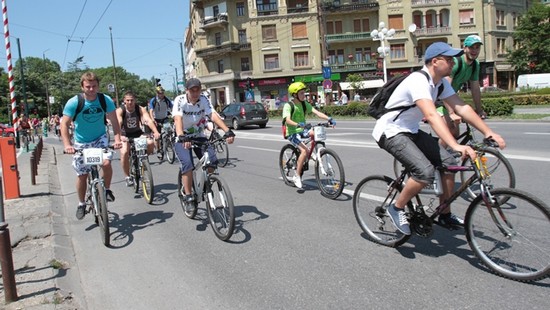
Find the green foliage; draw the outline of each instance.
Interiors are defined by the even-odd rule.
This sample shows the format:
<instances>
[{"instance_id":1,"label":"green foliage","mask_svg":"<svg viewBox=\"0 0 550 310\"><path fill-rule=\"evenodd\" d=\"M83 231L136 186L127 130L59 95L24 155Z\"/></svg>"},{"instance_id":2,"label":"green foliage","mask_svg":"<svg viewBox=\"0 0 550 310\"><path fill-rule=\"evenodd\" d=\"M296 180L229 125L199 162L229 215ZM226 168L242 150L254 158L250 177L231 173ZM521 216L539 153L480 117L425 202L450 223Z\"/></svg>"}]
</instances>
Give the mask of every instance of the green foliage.
<instances>
[{"instance_id":1,"label":"green foliage","mask_svg":"<svg viewBox=\"0 0 550 310\"><path fill-rule=\"evenodd\" d=\"M502 116L511 115L513 112L514 104L511 98L501 97L503 98L490 98L482 101L482 109L486 112L488 116Z\"/></svg>"},{"instance_id":2,"label":"green foliage","mask_svg":"<svg viewBox=\"0 0 550 310\"><path fill-rule=\"evenodd\" d=\"M515 66L517 74L528 73L541 73L550 72L550 60L548 56L550 53L550 23L550 6L543 5L538 1L533 1L532 5L526 13L519 20L518 26L514 30L513 36L514 42L521 47L513 50L508 50L508 61Z\"/></svg>"},{"instance_id":3,"label":"green foliage","mask_svg":"<svg viewBox=\"0 0 550 310\"><path fill-rule=\"evenodd\" d=\"M363 77L359 74L355 74L349 74L346 79L347 82L349 82L351 87L354 91L354 93L357 93L359 90L361 86L361 82L363 79Z\"/></svg>"}]
</instances>

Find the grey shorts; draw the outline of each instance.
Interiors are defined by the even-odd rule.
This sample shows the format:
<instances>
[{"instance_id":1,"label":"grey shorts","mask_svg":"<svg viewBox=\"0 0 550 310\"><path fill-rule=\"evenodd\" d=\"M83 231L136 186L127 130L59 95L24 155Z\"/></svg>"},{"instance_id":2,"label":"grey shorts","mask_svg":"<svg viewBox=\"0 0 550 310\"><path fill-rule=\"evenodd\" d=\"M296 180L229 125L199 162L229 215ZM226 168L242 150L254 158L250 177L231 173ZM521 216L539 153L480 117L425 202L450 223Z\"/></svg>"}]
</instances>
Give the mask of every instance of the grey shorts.
<instances>
[{"instance_id":1,"label":"grey shorts","mask_svg":"<svg viewBox=\"0 0 550 310\"><path fill-rule=\"evenodd\" d=\"M97 139L91 142L86 143L82 143L74 142L74 149L97 148L104 148L108 147L109 143L107 139L107 135L105 134ZM82 156L79 154L75 154L73 157L72 165L78 176L79 175L83 175L87 174L91 172L91 167L87 165L84 165ZM104 159L112 160L112 152L108 152L104 154Z\"/></svg>"},{"instance_id":2,"label":"grey shorts","mask_svg":"<svg viewBox=\"0 0 550 310\"><path fill-rule=\"evenodd\" d=\"M400 162L411 172L411 176L416 180L425 183L430 183L434 181L435 167L453 165L457 165L457 160L447 150L440 146L437 139L422 130L415 134L409 133L400 133L388 139L383 135L379 142L379 146L395 157Z\"/></svg>"}]
</instances>

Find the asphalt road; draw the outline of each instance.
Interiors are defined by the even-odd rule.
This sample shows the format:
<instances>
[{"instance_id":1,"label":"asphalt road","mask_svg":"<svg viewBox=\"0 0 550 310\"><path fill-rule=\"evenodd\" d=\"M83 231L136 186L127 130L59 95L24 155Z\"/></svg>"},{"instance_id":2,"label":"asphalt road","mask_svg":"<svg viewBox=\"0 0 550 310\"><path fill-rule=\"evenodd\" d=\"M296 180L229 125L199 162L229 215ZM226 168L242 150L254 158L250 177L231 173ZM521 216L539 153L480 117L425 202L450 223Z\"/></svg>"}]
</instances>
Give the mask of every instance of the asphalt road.
<instances>
[{"instance_id":1,"label":"asphalt road","mask_svg":"<svg viewBox=\"0 0 550 310\"><path fill-rule=\"evenodd\" d=\"M215 237L206 221L204 205L200 206L198 220L189 220L182 212L176 193L177 165L159 164L155 156L151 156L157 193L153 204L149 205L129 188L125 187L118 160L114 160L115 174L112 187L117 200L109 205L112 217L111 234L112 249L101 245L98 229L89 215L82 222L75 219L76 201L73 173L68 155L58 155L57 160L66 218L66 228L74 249L74 266L67 272L74 281L76 298L81 299L88 309L319 309L480 308L489 309L550 308L548 296L549 279L530 284L520 283L496 276L481 265L468 246L463 231L450 231L438 227L431 238L425 239L415 236L406 244L396 249L378 246L366 239L354 218L351 199L355 185L369 174L391 174L391 158L376 146L370 134L374 123L370 121L339 121L336 129L328 131L327 145L339 154L345 166L347 185L343 195L335 201L321 197L316 186L313 171L305 172L303 192L285 185L280 177L277 163L279 151L283 144L278 121L273 121L264 129L246 129L237 131L237 140L230 148L231 163L219 173L229 182L237 210L237 230L229 242L222 242ZM518 186L535 194L544 201L550 201L546 174L550 169L550 124L534 122L489 122L492 127L506 137L509 146L504 152L515 168ZM469 202L463 200L454 204L455 213L463 215Z\"/></svg>"}]
</instances>

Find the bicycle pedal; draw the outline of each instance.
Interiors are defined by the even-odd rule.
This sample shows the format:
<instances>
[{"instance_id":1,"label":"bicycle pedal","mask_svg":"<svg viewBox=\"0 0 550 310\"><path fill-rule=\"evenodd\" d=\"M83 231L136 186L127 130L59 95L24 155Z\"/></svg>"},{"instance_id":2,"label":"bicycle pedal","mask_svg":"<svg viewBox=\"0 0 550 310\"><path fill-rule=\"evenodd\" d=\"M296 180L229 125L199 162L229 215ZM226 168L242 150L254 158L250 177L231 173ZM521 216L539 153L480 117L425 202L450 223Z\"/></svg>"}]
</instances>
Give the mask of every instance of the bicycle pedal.
<instances>
[{"instance_id":1,"label":"bicycle pedal","mask_svg":"<svg viewBox=\"0 0 550 310\"><path fill-rule=\"evenodd\" d=\"M449 224L443 223L442 223L438 220L436 221L433 222L433 223L439 226L447 229L452 231L455 230L459 230L463 227L456 225Z\"/></svg>"}]
</instances>

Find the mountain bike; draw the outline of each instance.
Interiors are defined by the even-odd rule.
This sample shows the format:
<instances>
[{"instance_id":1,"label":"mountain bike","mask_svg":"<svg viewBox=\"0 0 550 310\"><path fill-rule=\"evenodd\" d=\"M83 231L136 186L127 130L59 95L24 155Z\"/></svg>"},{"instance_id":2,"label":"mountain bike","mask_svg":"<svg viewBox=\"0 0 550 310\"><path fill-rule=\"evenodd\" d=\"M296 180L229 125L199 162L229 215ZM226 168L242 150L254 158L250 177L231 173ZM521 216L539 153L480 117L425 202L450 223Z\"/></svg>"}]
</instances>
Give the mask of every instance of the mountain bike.
<instances>
[{"instance_id":1,"label":"mountain bike","mask_svg":"<svg viewBox=\"0 0 550 310\"><path fill-rule=\"evenodd\" d=\"M314 134L313 138L308 138L303 141L308 147L307 157L302 172L309 170L309 160L312 159L315 164L315 176L317 183L322 195L331 199L335 199L341 195L345 184L345 176L344 167L341 160L335 151L326 147L325 143L326 137L326 132L325 128L331 126L328 122L326 123L319 123L315 125L309 124L306 125L306 130L313 130ZM294 186L292 178L296 173L297 163L300 152L298 148L289 143L283 146L280 152L279 159L279 164L280 172L285 183L290 186Z\"/></svg>"},{"instance_id":2,"label":"mountain bike","mask_svg":"<svg viewBox=\"0 0 550 310\"><path fill-rule=\"evenodd\" d=\"M149 205L152 203L154 195L154 183L153 176L147 153L147 138L143 137L137 138L128 138L130 146L129 153L129 157L130 177L133 182L133 186L135 193L138 193L140 188L142 189L143 197Z\"/></svg>"},{"instance_id":3,"label":"mountain bike","mask_svg":"<svg viewBox=\"0 0 550 310\"><path fill-rule=\"evenodd\" d=\"M87 183L86 200L87 209L86 213L93 212L95 223L99 226L102 243L109 248L110 244L110 239L109 216L106 196L106 192L103 177L100 176L99 170L103 163L104 154L110 152L109 148L90 148L75 150L75 156L81 156L84 164L91 166L91 171L88 175Z\"/></svg>"},{"instance_id":4,"label":"mountain bike","mask_svg":"<svg viewBox=\"0 0 550 310\"><path fill-rule=\"evenodd\" d=\"M448 208L451 202L455 200L475 182L479 185L480 193L469 205L465 218L465 229L467 241L474 254L493 272L501 276L519 281L537 281L550 275L550 209L541 200L526 192L510 188L494 188L487 183L490 173L485 153L488 148L496 146L486 138L483 143L472 145L478 156L473 160L468 160L465 165L441 167L438 173L468 171L471 175L449 198L436 207L432 206L434 199L427 205L423 204L419 194L407 203L406 210L412 232L419 236L428 237L433 233L433 223L443 225L433 220ZM402 234L393 224L386 210L394 202L403 188L408 172L404 169L396 180L388 176L375 175L365 178L358 184L353 197L353 209L358 224L371 241L385 246L396 247L406 242L411 236ZM433 188L422 190L421 195L426 191L434 191Z\"/></svg>"},{"instance_id":5,"label":"mountain bike","mask_svg":"<svg viewBox=\"0 0 550 310\"><path fill-rule=\"evenodd\" d=\"M485 157L487 161L486 164L489 170L490 178L488 176L485 181L487 185L494 187L515 188L516 181L515 178L515 173L508 159L496 148L486 147L483 152L488 156ZM461 145L470 145L470 146L478 144L474 134L474 129L466 122L466 129L457 139ZM464 191L471 199L475 199L479 194L481 190L478 183L474 183ZM403 169L402 165L398 160L394 158L393 165L394 172L396 179L400 175ZM473 173L472 171L460 171L460 179L463 184ZM464 159L461 165L466 165L468 160L469 159Z\"/></svg>"},{"instance_id":6,"label":"mountain bike","mask_svg":"<svg viewBox=\"0 0 550 310\"><path fill-rule=\"evenodd\" d=\"M31 136L29 132L29 129L22 129L19 131L21 142L21 144L26 152L29 152L29 147Z\"/></svg>"},{"instance_id":7,"label":"mountain bike","mask_svg":"<svg viewBox=\"0 0 550 310\"><path fill-rule=\"evenodd\" d=\"M160 153L159 158L161 162L165 159L171 164L173 164L175 160L175 152L173 143L175 136L175 131L171 122L165 121L162 126L161 135L159 141L159 151Z\"/></svg>"},{"instance_id":8,"label":"mountain bike","mask_svg":"<svg viewBox=\"0 0 550 310\"><path fill-rule=\"evenodd\" d=\"M198 141L193 141L193 148L201 148L203 155L194 166L193 171L193 182L192 189L193 201L188 203L185 199L185 194L182 182L182 174L180 169L178 176L178 194L183 211L188 218L193 219L196 215L199 202L206 202L206 209L209 222L215 234L220 240L225 241L229 240L233 233L235 221L234 204L232 195L227 182L215 172L209 172L212 168L210 155L207 151L208 147L213 147L215 142L209 141L202 142ZM226 140L223 136L221 139Z\"/></svg>"},{"instance_id":9,"label":"mountain bike","mask_svg":"<svg viewBox=\"0 0 550 310\"><path fill-rule=\"evenodd\" d=\"M209 139L213 146L216 152L216 155L218 159L218 167L224 167L228 164L229 160L229 154L228 145L225 139L222 139L223 135L215 124L212 121L213 128L210 134Z\"/></svg>"}]
</instances>

